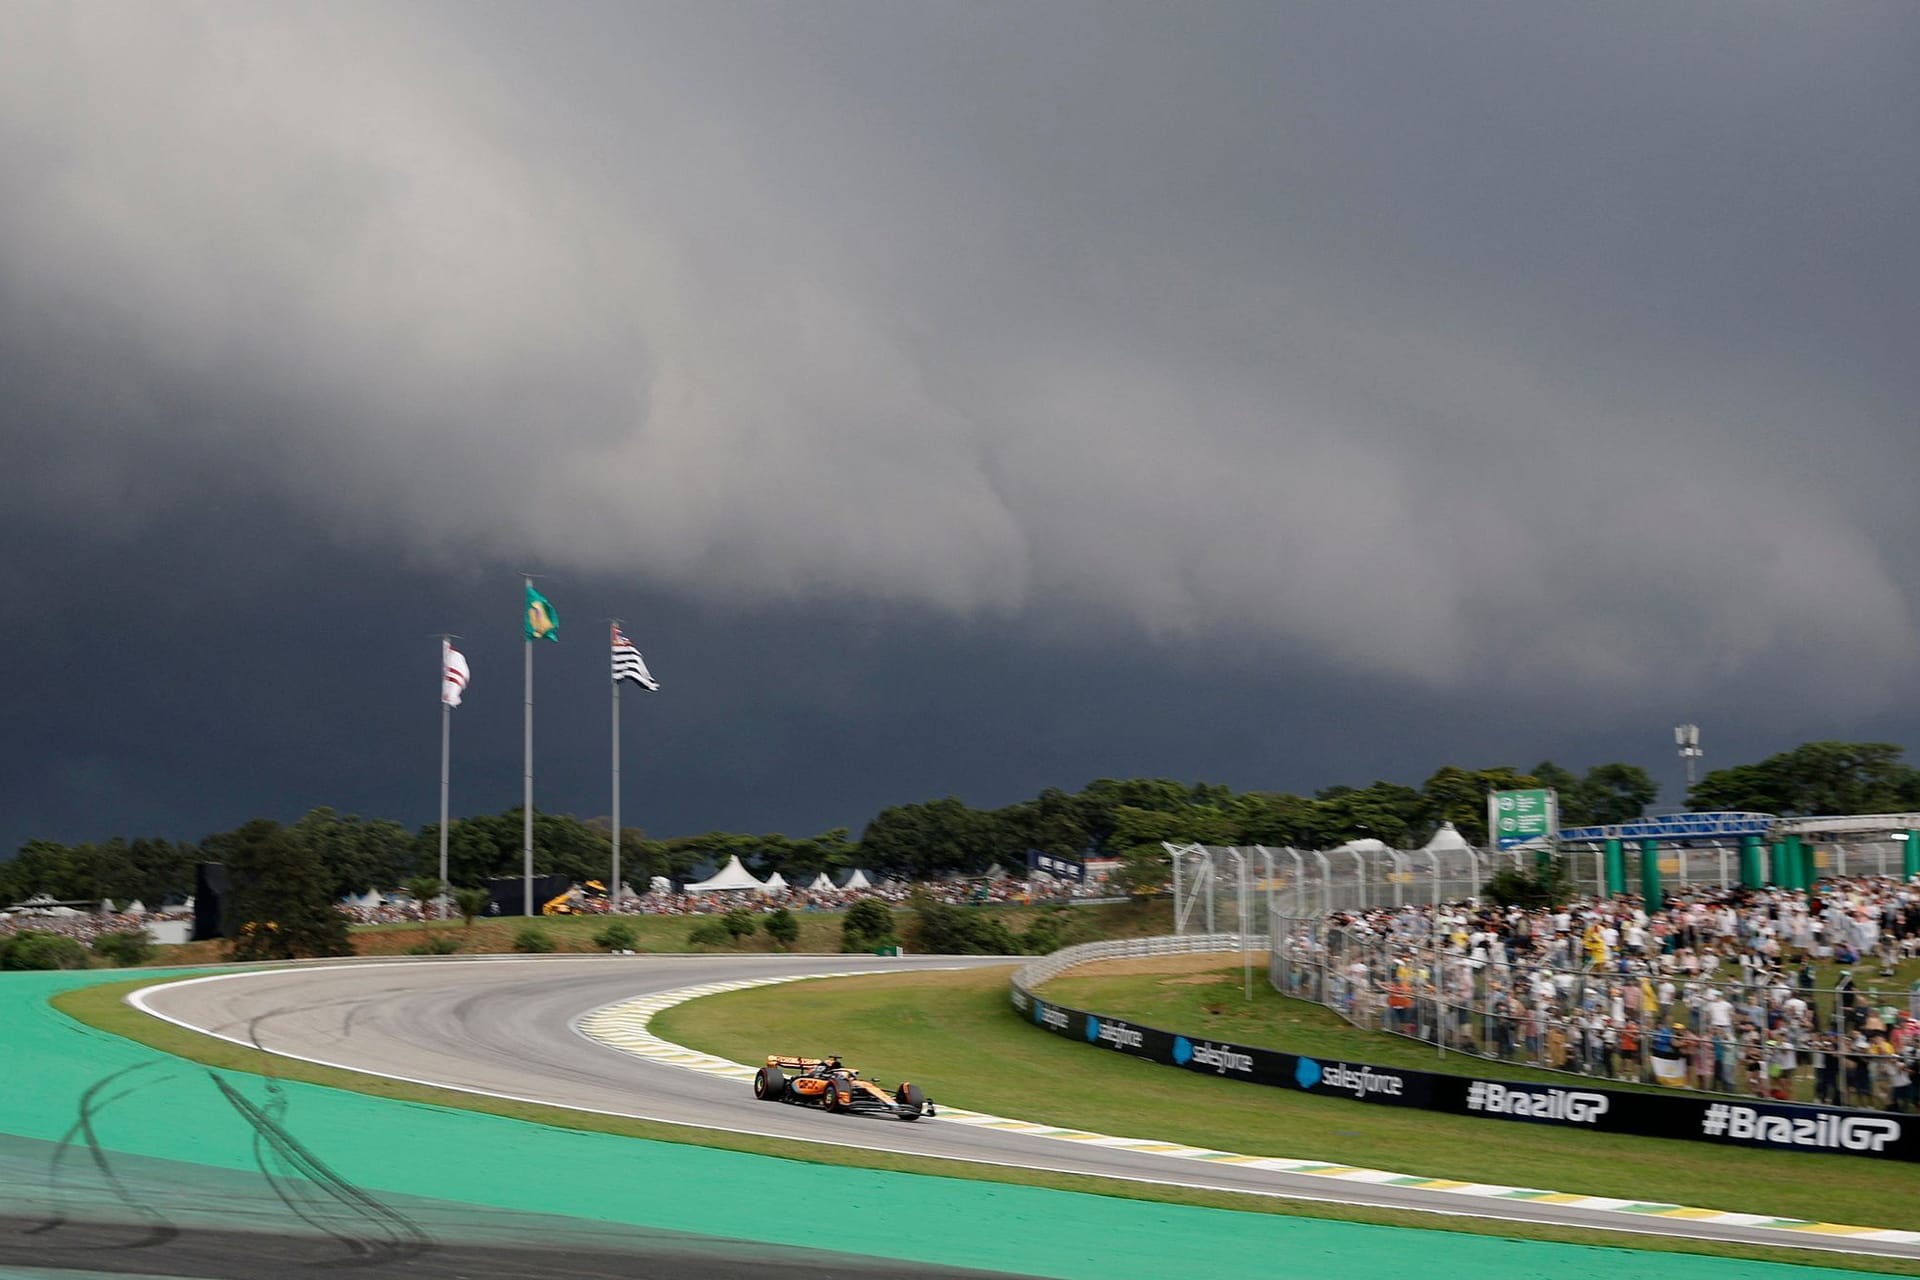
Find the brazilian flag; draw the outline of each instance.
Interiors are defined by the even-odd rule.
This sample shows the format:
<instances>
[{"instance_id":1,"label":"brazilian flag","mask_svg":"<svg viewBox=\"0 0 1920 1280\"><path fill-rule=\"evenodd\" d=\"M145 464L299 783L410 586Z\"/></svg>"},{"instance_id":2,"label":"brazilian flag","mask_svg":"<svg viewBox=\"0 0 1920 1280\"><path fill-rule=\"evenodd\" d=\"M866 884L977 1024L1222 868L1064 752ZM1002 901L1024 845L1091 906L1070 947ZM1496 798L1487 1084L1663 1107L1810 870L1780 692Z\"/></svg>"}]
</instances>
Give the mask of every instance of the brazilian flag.
<instances>
[{"instance_id":1,"label":"brazilian flag","mask_svg":"<svg viewBox=\"0 0 1920 1280\"><path fill-rule=\"evenodd\" d=\"M559 618L549 600L529 584L526 588L525 626L525 638L529 641L545 639L557 642L559 638Z\"/></svg>"}]
</instances>

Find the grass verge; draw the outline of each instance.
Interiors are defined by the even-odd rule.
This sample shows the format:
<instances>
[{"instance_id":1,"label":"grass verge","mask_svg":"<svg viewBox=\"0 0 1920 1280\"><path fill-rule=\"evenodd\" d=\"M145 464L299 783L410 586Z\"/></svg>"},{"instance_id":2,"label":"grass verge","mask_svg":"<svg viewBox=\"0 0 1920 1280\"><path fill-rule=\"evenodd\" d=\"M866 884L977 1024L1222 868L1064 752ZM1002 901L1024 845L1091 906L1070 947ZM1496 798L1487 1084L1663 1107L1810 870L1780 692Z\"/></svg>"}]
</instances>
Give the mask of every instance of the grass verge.
<instances>
[{"instance_id":1,"label":"grass verge","mask_svg":"<svg viewBox=\"0 0 1920 1280\"><path fill-rule=\"evenodd\" d=\"M793 1142L503 1101L281 1058L180 1029L135 1010L123 1001L129 992L155 982L146 978L73 990L54 998L55 1008L83 1023L209 1067L338 1088L405 1102L481 1112L558 1128L717 1148L801 1162L985 1181L1172 1204L1613 1248L1636 1248L1801 1265L1815 1264L1881 1274L1916 1275L1920 1268L1900 1260L1514 1223L1181 1188ZM734 1000L778 991L800 998L794 1008L813 1010L800 1026L753 1031L755 1045L738 1055L749 1062L767 1051L766 1038L780 1033L808 1043L852 1034L854 1021L869 1035L877 987L892 984L891 1002L896 1011L931 1012L916 984L936 977L943 988L970 974L915 974L916 981L871 978L791 984L765 992L713 997L673 1009L684 1043L698 1039L696 1024L729 1021ZM984 989L941 994L935 1006L957 1002L1033 1046L1075 1050L1080 1047L1033 1030L1010 1013L994 1018L1004 1000L1006 969L981 972ZM871 1058L893 1070L908 1056L912 1037L888 1039L883 1028ZM1152 1119L1156 1133L1172 1113L1163 1103L1134 1114ZM1021 1064L989 1061L983 1065L1017 1075ZM855 1039L842 1039L840 1051L863 1053ZM1008 1114L1038 1114L1031 1106L1008 1106ZM946 1099L961 1105L962 1095L944 1089ZM1180 1074L1154 1068L1156 1079ZM1079 1064L1068 1062L1067 1079Z\"/></svg>"},{"instance_id":2,"label":"grass verge","mask_svg":"<svg viewBox=\"0 0 1920 1280\"><path fill-rule=\"evenodd\" d=\"M1750 1150L1397 1110L1261 1087L1171 1069L1039 1031L1010 1009L1004 969L845 979L726 994L678 1005L655 1020L655 1031L677 1042L747 1062L764 1052L837 1052L876 1074L909 1076L939 1100L969 1108L1127 1136L1148 1136L1243 1153L1317 1159L1431 1176L1842 1223L1920 1230L1920 1170L1895 1162ZM1209 985L1216 994L1196 999L1225 1004L1221 986L1239 1001L1238 969L1171 986L1181 1003ZM1145 1020L1184 1031L1173 1012ZM1064 981L1048 988L1067 1003ZM1124 1012L1095 1001L1101 1012Z\"/></svg>"}]
</instances>

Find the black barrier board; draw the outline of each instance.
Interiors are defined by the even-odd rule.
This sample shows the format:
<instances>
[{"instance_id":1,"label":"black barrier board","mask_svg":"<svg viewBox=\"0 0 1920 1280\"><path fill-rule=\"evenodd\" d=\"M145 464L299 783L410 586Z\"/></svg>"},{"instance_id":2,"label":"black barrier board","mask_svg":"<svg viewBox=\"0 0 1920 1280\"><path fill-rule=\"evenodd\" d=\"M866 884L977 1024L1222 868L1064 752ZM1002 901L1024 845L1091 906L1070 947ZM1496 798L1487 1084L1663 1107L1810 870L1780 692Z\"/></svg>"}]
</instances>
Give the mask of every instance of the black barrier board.
<instances>
[{"instance_id":1,"label":"black barrier board","mask_svg":"<svg viewBox=\"0 0 1920 1280\"><path fill-rule=\"evenodd\" d=\"M1013 1006L1040 1027L1112 1051L1187 1070L1372 1104L1402 1106L1479 1118L1626 1134L1798 1151L1920 1161L1920 1118L1872 1111L1823 1108L1722 1095L1647 1093L1585 1086L1575 1078L1561 1084L1520 1083L1323 1059L1187 1036L1046 1002L1014 984L1010 988Z\"/></svg>"},{"instance_id":2,"label":"black barrier board","mask_svg":"<svg viewBox=\"0 0 1920 1280\"><path fill-rule=\"evenodd\" d=\"M228 919L227 900L232 890L228 870L223 863L197 863L193 922L189 940L200 941L233 936L239 922Z\"/></svg>"}]
</instances>

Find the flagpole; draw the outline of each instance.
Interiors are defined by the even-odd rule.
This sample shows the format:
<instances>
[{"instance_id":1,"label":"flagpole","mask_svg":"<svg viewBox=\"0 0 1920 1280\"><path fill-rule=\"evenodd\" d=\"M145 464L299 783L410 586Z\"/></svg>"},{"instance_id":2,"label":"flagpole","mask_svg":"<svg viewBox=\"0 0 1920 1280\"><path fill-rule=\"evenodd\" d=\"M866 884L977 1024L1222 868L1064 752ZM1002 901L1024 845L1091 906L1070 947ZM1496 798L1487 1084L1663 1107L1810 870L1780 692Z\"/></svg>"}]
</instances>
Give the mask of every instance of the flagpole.
<instances>
[{"instance_id":1,"label":"flagpole","mask_svg":"<svg viewBox=\"0 0 1920 1280\"><path fill-rule=\"evenodd\" d=\"M533 726L533 641L530 633L524 635L524 687L525 691L523 737L523 847L524 861L523 884L523 914L529 918L534 914L532 906L533 855L532 760ZM530 575L523 575L526 592L532 592L533 580Z\"/></svg>"},{"instance_id":2,"label":"flagpole","mask_svg":"<svg viewBox=\"0 0 1920 1280\"><path fill-rule=\"evenodd\" d=\"M439 876L440 882L440 919L447 919L448 837L450 739L450 717L451 709L444 692L450 645L450 637L443 636L442 663L443 694L442 699L442 750L440 782Z\"/></svg>"},{"instance_id":3,"label":"flagpole","mask_svg":"<svg viewBox=\"0 0 1920 1280\"><path fill-rule=\"evenodd\" d=\"M621 906L621 899L620 738L620 680L613 677L611 713L612 735L612 879L610 890L613 900L613 911L618 912ZM614 625L617 631L617 620Z\"/></svg>"}]
</instances>

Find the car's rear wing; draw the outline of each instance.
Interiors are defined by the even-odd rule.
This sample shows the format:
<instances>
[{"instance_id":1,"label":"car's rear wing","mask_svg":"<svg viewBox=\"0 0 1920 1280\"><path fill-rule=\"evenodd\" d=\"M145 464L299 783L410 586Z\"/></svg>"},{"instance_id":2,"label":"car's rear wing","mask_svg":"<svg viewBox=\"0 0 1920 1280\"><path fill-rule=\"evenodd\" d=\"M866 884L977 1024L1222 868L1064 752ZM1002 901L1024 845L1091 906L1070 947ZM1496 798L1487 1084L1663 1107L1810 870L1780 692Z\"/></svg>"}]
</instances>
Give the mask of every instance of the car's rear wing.
<instances>
[{"instance_id":1,"label":"car's rear wing","mask_svg":"<svg viewBox=\"0 0 1920 1280\"><path fill-rule=\"evenodd\" d=\"M828 1060L797 1056L767 1055L766 1066L792 1070L805 1070L825 1065Z\"/></svg>"}]
</instances>

